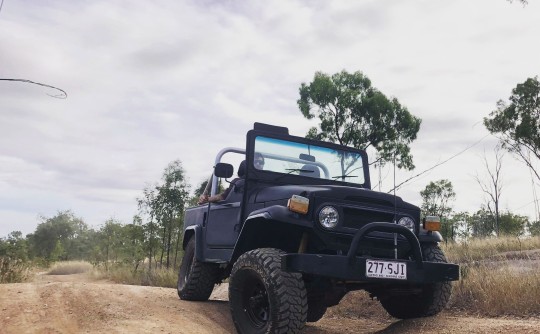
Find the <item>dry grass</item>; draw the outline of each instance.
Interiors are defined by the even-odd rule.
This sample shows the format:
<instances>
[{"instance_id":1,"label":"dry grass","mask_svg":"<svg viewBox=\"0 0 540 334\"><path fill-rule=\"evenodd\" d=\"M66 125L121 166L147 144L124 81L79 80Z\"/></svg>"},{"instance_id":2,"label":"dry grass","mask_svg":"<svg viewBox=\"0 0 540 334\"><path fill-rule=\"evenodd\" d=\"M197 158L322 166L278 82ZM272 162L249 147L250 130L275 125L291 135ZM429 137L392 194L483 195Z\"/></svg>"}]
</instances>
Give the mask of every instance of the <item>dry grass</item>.
<instances>
[{"instance_id":1,"label":"dry grass","mask_svg":"<svg viewBox=\"0 0 540 334\"><path fill-rule=\"evenodd\" d=\"M507 259L509 255L514 256L522 252L525 259L528 253L527 251L534 250L540 250L540 236L527 238L506 237L482 239L472 239L466 242L458 243L453 243L443 244L442 247L449 261L456 263L469 263L486 259L499 260Z\"/></svg>"},{"instance_id":2,"label":"dry grass","mask_svg":"<svg viewBox=\"0 0 540 334\"><path fill-rule=\"evenodd\" d=\"M467 242L444 245L443 248L450 262L460 263L461 269L461 280L454 283L453 295L449 306L454 309L468 313L486 316L540 316L540 237L523 238L519 239L515 237L496 238L473 240Z\"/></svg>"},{"instance_id":3,"label":"dry grass","mask_svg":"<svg viewBox=\"0 0 540 334\"><path fill-rule=\"evenodd\" d=\"M450 307L467 313L488 316L504 316L508 315L524 317L540 315L540 269L538 263L529 267L515 267L513 262L506 261L496 264L492 263L469 267L465 267L461 280L455 283Z\"/></svg>"},{"instance_id":4,"label":"dry grass","mask_svg":"<svg viewBox=\"0 0 540 334\"><path fill-rule=\"evenodd\" d=\"M458 263L461 267L461 280L454 283L453 295L448 307L470 314L488 316L540 316L540 237L521 238L511 237L500 237L502 238L474 239L467 242L443 245L444 250L450 262Z\"/></svg>"},{"instance_id":5,"label":"dry grass","mask_svg":"<svg viewBox=\"0 0 540 334\"><path fill-rule=\"evenodd\" d=\"M102 276L114 282L124 284L150 286L175 288L177 285L178 274L176 270L163 268L153 269L150 271L146 269L134 271L131 267L121 266L112 266L108 271L102 270L101 271Z\"/></svg>"},{"instance_id":6,"label":"dry grass","mask_svg":"<svg viewBox=\"0 0 540 334\"><path fill-rule=\"evenodd\" d=\"M66 261L64 262L57 262L51 267L47 273L49 275L68 275L84 273L90 272L93 268L92 264L82 261Z\"/></svg>"}]
</instances>

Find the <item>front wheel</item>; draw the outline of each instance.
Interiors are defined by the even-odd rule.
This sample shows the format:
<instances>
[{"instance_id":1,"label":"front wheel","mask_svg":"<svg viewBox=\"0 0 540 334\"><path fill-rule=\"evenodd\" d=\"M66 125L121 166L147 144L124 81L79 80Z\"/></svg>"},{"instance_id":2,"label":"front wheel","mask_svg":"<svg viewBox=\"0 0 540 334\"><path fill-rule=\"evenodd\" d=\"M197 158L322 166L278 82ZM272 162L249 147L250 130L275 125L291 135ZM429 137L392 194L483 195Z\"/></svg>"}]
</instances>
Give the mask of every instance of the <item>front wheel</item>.
<instances>
[{"instance_id":1,"label":"front wheel","mask_svg":"<svg viewBox=\"0 0 540 334\"><path fill-rule=\"evenodd\" d=\"M239 257L234 265L230 276L229 287L229 299L233 321L238 333L298 333L305 325L307 313L307 296L302 274L285 272L281 270L281 256L283 252L277 249L268 248L249 251Z\"/></svg>"},{"instance_id":2,"label":"front wheel","mask_svg":"<svg viewBox=\"0 0 540 334\"><path fill-rule=\"evenodd\" d=\"M414 294L408 295L388 296L380 298L380 302L389 314L396 318L405 319L432 316L437 314L443 310L450 298L451 292L451 282L447 281L421 285L415 289L420 291ZM426 245L422 248L424 260L432 262L447 262L446 258L442 250L436 245Z\"/></svg>"},{"instance_id":3,"label":"front wheel","mask_svg":"<svg viewBox=\"0 0 540 334\"><path fill-rule=\"evenodd\" d=\"M195 238L191 238L186 247L181 265L179 271L177 289L180 299L192 301L206 301L210 297L219 274L219 268L213 264L200 262L195 258Z\"/></svg>"}]
</instances>

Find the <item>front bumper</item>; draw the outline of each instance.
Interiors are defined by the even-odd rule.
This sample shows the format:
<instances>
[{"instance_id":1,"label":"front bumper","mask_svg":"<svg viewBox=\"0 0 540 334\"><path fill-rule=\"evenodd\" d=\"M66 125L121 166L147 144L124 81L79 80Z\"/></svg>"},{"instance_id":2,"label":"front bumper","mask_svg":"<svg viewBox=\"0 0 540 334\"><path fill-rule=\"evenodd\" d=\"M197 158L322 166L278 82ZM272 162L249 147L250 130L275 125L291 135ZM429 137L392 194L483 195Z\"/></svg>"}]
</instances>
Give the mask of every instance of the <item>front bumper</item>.
<instances>
[{"instance_id":1,"label":"front bumper","mask_svg":"<svg viewBox=\"0 0 540 334\"><path fill-rule=\"evenodd\" d=\"M286 254L282 256L282 270L290 272L297 272L348 281L367 282L409 283L429 283L459 280L459 266L455 264L422 261L422 254L419 242L415 235L405 227L396 224L386 223L370 223L361 228L354 237L347 255L296 254ZM374 231L397 233L403 235L409 242L412 248L415 260L404 260L382 259L380 260L405 263L407 268L407 279L375 278L366 276L366 262L369 258L355 255L362 239L369 233Z\"/></svg>"}]
</instances>

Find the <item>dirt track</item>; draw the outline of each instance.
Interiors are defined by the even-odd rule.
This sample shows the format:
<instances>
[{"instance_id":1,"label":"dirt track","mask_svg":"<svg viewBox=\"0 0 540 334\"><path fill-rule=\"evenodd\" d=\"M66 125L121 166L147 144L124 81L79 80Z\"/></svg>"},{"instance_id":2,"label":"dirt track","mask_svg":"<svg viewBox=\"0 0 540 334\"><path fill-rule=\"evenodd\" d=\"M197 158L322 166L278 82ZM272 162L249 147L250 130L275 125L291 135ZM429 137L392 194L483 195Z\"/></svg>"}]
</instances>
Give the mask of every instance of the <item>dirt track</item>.
<instances>
[{"instance_id":1,"label":"dirt track","mask_svg":"<svg viewBox=\"0 0 540 334\"><path fill-rule=\"evenodd\" d=\"M103 281L91 282L83 275L70 275L68 276L41 276L32 283L0 285L0 333L177 333L234 333L234 327L231 320L225 287L218 288L209 302L187 302L179 300L175 289L120 285ZM540 333L540 320L496 319L461 317L444 314L434 318L403 321L388 319L353 319L333 317L332 312L317 323L307 325L303 333L435 333Z\"/></svg>"}]
</instances>

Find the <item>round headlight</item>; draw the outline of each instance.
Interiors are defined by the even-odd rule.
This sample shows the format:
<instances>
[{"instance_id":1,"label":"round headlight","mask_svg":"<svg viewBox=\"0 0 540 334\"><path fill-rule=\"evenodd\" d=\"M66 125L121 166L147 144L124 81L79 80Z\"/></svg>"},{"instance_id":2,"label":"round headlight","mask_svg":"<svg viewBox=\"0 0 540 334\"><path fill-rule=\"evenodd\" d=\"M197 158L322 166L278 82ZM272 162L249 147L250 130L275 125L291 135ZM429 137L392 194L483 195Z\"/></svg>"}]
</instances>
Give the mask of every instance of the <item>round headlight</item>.
<instances>
[{"instance_id":1,"label":"round headlight","mask_svg":"<svg viewBox=\"0 0 540 334\"><path fill-rule=\"evenodd\" d=\"M415 231L415 223L413 219L409 217L405 216L407 217L402 217L398 222L398 224L407 228L410 230L414 233Z\"/></svg>"},{"instance_id":2,"label":"round headlight","mask_svg":"<svg viewBox=\"0 0 540 334\"><path fill-rule=\"evenodd\" d=\"M337 226L337 225L339 218L339 214L336 208L332 206L325 206L320 210L319 215L319 221L321 225L325 228L331 229Z\"/></svg>"}]
</instances>

